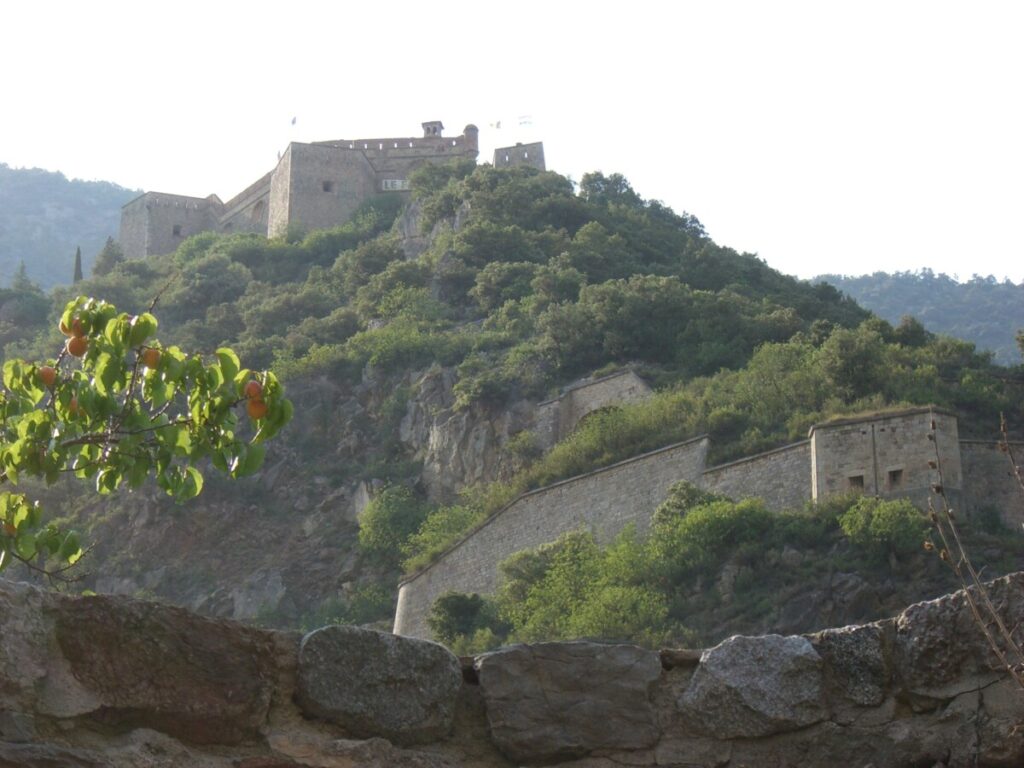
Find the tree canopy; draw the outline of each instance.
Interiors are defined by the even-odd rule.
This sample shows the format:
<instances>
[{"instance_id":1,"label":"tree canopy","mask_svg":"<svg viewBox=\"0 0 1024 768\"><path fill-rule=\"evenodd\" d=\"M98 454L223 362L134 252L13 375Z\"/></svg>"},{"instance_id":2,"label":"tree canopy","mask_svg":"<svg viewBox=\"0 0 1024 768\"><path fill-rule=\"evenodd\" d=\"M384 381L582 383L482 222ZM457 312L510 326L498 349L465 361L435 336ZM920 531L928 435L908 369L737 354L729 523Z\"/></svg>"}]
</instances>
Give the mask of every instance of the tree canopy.
<instances>
[{"instance_id":1,"label":"tree canopy","mask_svg":"<svg viewBox=\"0 0 1024 768\"><path fill-rule=\"evenodd\" d=\"M266 442L290 420L292 408L274 374L244 369L234 351L220 348L210 359L187 354L175 346L164 346L155 338L157 319L149 311L129 316L105 301L80 296L67 304L58 324L68 339L56 357L36 363L10 358L4 363L0 399L0 482L14 489L24 478L37 478L53 484L64 472L92 482L100 493L112 493L123 485L136 489L151 475L166 492L179 500L191 499L202 491L205 462L235 478L251 474L262 466ZM37 559L55 558L58 568L75 563L83 551L77 532L61 530L48 521L38 502L12 489L0 491L0 571L16 559L38 569ZM254 427L240 424L235 408L244 404Z\"/></svg>"}]
</instances>

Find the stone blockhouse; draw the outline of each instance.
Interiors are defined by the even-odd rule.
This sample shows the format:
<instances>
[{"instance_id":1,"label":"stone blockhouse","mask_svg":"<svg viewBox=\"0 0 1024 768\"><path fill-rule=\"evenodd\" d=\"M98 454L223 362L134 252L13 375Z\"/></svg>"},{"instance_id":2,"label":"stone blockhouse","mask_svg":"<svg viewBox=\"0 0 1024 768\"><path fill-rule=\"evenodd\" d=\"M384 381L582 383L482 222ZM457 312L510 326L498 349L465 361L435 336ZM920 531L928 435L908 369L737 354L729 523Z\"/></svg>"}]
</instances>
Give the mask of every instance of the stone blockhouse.
<instances>
[{"instance_id":1,"label":"stone blockhouse","mask_svg":"<svg viewBox=\"0 0 1024 768\"><path fill-rule=\"evenodd\" d=\"M922 407L833 420L811 427L809 439L722 465L706 466L709 438L701 437L639 456L521 495L451 547L438 560L400 583L394 633L428 638L427 618L434 601L447 591L488 594L498 588L498 565L513 553L549 542L570 531L589 530L602 542L608 542L629 523L645 532L653 513L673 483L683 480L733 498L760 497L771 510L798 508L806 502L853 491L889 498L907 497L923 507L940 477L948 496L969 515L985 505L996 505L1008 525L1019 526L1023 503L1008 461L993 443L959 440L956 415L936 408Z\"/></svg>"},{"instance_id":2,"label":"stone blockhouse","mask_svg":"<svg viewBox=\"0 0 1024 768\"><path fill-rule=\"evenodd\" d=\"M280 157L276 167L224 204L215 194L204 198L153 192L147 192L123 206L119 240L127 258L172 253L185 238L201 232L252 232L272 236L283 234L292 224L311 230L344 224L363 203L376 195L408 193L410 173L425 163L444 162L456 158L476 159L478 152L478 128L468 124L459 137L444 137L441 121L423 122L423 137L335 140L310 143L291 142ZM540 153L540 164L543 168L543 148L528 150ZM534 158L522 158L524 162L535 166Z\"/></svg>"},{"instance_id":3,"label":"stone blockhouse","mask_svg":"<svg viewBox=\"0 0 1024 768\"><path fill-rule=\"evenodd\" d=\"M522 166L530 166L542 171L546 170L543 145L541 141L527 144L518 143L513 146L495 149L493 156L493 167L502 168Z\"/></svg>"}]
</instances>

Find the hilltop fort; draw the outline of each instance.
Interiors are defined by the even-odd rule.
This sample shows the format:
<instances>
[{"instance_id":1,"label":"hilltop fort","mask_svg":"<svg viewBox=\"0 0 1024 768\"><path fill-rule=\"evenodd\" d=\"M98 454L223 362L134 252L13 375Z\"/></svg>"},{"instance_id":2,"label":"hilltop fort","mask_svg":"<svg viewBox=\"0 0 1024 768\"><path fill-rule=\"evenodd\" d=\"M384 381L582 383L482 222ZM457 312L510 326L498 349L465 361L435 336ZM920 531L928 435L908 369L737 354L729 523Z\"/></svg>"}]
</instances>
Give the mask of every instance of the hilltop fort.
<instances>
[{"instance_id":1,"label":"hilltop fort","mask_svg":"<svg viewBox=\"0 0 1024 768\"><path fill-rule=\"evenodd\" d=\"M131 258L172 253L185 238L201 232L252 232L272 237L282 235L294 224L309 229L333 227L346 222L363 203L377 195L409 192L409 175L421 165L463 158L475 160L479 152L477 126L469 124L458 137L444 137L442 121L422 122L423 137L340 139L309 143L291 142L281 155L276 166L225 203L215 193L204 198L148 191L122 207L119 241L126 257ZM545 171L543 144L539 142L495 149L493 163L497 167L528 165Z\"/></svg>"}]
</instances>

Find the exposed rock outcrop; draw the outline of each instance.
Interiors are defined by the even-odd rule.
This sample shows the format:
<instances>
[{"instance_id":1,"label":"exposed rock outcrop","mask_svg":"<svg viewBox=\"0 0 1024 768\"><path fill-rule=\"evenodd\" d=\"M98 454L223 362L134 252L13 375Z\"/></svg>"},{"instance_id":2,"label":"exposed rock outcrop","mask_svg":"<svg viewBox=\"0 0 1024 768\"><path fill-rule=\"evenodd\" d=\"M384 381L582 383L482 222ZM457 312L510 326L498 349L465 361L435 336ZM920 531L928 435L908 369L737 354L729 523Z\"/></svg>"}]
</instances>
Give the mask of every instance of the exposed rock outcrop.
<instances>
[{"instance_id":1,"label":"exposed rock outcrop","mask_svg":"<svg viewBox=\"0 0 1024 768\"><path fill-rule=\"evenodd\" d=\"M463 410L455 408L454 386L456 379L454 370L435 367L415 378L413 386L415 393L408 402L406 411L399 428L399 438L423 463L421 479L429 497L436 501L451 500L455 492L469 484L497 479L503 449L509 438L522 430L532 427L535 416L534 407L527 401L518 401L493 414L479 404Z\"/></svg>"},{"instance_id":2,"label":"exposed rock outcrop","mask_svg":"<svg viewBox=\"0 0 1024 768\"><path fill-rule=\"evenodd\" d=\"M123 767L275 768L379 766L393 768L511 768L515 765L556 765L575 768L815 766L1020 766L1024 758L1024 694L1000 667L973 621L962 592L910 607L895 618L798 637L735 637L701 653L679 650L658 654L631 646L584 642L513 646L481 657L459 670L452 655L435 644L345 628L321 629L301 639L297 634L257 629L192 615L182 609L120 597L71 597L0 581L0 765L26 768ZM993 581L991 596L1010 628L1024 623L1024 572Z\"/></svg>"}]
</instances>

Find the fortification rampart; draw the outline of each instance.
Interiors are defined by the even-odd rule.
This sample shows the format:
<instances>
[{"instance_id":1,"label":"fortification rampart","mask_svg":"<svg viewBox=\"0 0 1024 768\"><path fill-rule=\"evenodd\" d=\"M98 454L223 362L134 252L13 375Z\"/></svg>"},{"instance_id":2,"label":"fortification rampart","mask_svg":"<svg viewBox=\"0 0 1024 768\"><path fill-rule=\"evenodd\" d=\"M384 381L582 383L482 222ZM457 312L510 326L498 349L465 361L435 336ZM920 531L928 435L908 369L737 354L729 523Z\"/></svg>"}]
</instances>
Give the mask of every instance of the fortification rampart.
<instances>
[{"instance_id":1,"label":"fortification rampart","mask_svg":"<svg viewBox=\"0 0 1024 768\"><path fill-rule=\"evenodd\" d=\"M269 172L233 198L224 204L224 210L218 221L222 232L243 232L264 233L268 231L268 207L273 172Z\"/></svg>"},{"instance_id":2,"label":"fortification rampart","mask_svg":"<svg viewBox=\"0 0 1024 768\"><path fill-rule=\"evenodd\" d=\"M651 513L664 497L672 484L680 480L697 481L705 466L708 443L706 436L680 443L524 494L485 521L482 525L451 548L437 561L402 584L399 593L395 633L428 638L427 615L435 600L447 591L490 593L496 589L498 580L497 564L515 552L550 542L567 532L581 529L591 531L602 541L608 541L632 522L643 532L648 526Z\"/></svg>"},{"instance_id":3,"label":"fortification rampart","mask_svg":"<svg viewBox=\"0 0 1024 768\"><path fill-rule=\"evenodd\" d=\"M130 258L157 253L163 254L173 252L184 239L200 232L216 229L223 204L215 195L203 198L165 193L147 192L126 204L122 210L122 223L120 241L126 257Z\"/></svg>"},{"instance_id":4,"label":"fortification rampart","mask_svg":"<svg viewBox=\"0 0 1024 768\"><path fill-rule=\"evenodd\" d=\"M550 449L554 444L568 436L586 416L603 408L637 402L649 396L653 392L645 381L631 370L624 370L594 380L581 382L567 389L558 397L538 404L535 431L540 447Z\"/></svg>"},{"instance_id":5,"label":"fortification rampart","mask_svg":"<svg viewBox=\"0 0 1024 768\"><path fill-rule=\"evenodd\" d=\"M542 171L546 169L543 145L542 141L528 144L519 143L513 146L499 148L494 151L493 160L494 167L501 168L524 166L530 166Z\"/></svg>"},{"instance_id":6,"label":"fortification rampart","mask_svg":"<svg viewBox=\"0 0 1024 768\"><path fill-rule=\"evenodd\" d=\"M280 168L287 168L287 174L274 173L271 188L271 207L279 200L287 198L286 210L283 216L271 218L269 234L275 236L283 234L290 223L309 229L323 228L348 220L362 203L377 193L378 187L375 170L361 151L338 151L330 147L320 145L292 143L285 152Z\"/></svg>"},{"instance_id":7,"label":"fortification rampart","mask_svg":"<svg viewBox=\"0 0 1024 768\"><path fill-rule=\"evenodd\" d=\"M1014 531L1021 531L1024 524L1024 494L1013 472L1011 463L996 441L961 440L959 445L964 479L964 504L969 515L976 514L987 507L997 511L1006 527ZM1011 446L1018 461L1024 456L1024 442L1012 442Z\"/></svg>"},{"instance_id":8,"label":"fortification rampart","mask_svg":"<svg viewBox=\"0 0 1024 768\"><path fill-rule=\"evenodd\" d=\"M776 511L800 508L811 499L811 488L808 470L811 459L810 440L801 442L706 469L701 476L701 486L707 490L732 498L755 496L764 500L769 508Z\"/></svg>"},{"instance_id":9,"label":"fortification rampart","mask_svg":"<svg viewBox=\"0 0 1024 768\"><path fill-rule=\"evenodd\" d=\"M705 437L657 451L520 496L422 571L400 585L394 632L419 637L430 636L426 620L433 602L447 591L491 593L498 587L498 564L516 552L555 540L561 533L584 528L606 541L631 522L642 532L672 484L684 480L735 499L758 497L773 511L800 508L808 501L851 491L891 498L904 497L925 508L934 483L939 480L935 450L948 497L971 513L987 505L997 506L1006 524L1015 530L1024 520L1024 500L1006 458L993 442L959 441L956 415L935 408L923 407L830 421L811 428L810 439L711 468L704 466L709 445Z\"/></svg>"}]
</instances>

